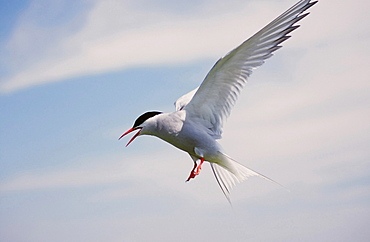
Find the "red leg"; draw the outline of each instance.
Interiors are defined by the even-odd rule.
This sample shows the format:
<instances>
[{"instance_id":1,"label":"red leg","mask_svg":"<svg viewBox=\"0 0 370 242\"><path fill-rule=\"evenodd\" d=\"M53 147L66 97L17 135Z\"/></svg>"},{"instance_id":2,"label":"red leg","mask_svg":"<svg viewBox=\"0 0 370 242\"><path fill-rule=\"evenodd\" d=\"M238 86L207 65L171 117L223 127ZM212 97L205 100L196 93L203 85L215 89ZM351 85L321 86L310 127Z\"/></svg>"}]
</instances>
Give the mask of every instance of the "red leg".
<instances>
[{"instance_id":1,"label":"red leg","mask_svg":"<svg viewBox=\"0 0 370 242\"><path fill-rule=\"evenodd\" d=\"M195 175L199 175L201 168L202 165L204 161L204 159L202 156L200 159L200 162L197 168Z\"/></svg>"},{"instance_id":2,"label":"red leg","mask_svg":"<svg viewBox=\"0 0 370 242\"><path fill-rule=\"evenodd\" d=\"M202 156L200 159L200 162L198 166L197 165L196 161L194 161L194 166L187 180L186 181L186 182L193 178L200 173L201 167L204 161L204 159Z\"/></svg>"}]
</instances>

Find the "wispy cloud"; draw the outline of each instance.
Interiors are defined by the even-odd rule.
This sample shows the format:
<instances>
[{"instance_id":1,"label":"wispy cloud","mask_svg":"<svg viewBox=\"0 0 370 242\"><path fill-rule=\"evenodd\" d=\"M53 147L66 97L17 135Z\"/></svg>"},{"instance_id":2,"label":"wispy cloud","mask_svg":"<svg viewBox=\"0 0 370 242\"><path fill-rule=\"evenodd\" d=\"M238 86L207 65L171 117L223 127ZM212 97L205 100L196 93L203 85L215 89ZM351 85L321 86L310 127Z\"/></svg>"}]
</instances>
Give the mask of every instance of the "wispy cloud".
<instances>
[{"instance_id":1,"label":"wispy cloud","mask_svg":"<svg viewBox=\"0 0 370 242\"><path fill-rule=\"evenodd\" d=\"M32 190L61 188L72 187L78 187L89 186L99 184L106 184L120 182L124 181L128 175L126 170L122 168L122 163L110 162L108 166L103 164L97 165L92 165L88 167L73 167L73 169L67 168L59 168L56 170L41 170L25 172L18 174L6 182L3 182L0 186L0 192L8 192Z\"/></svg>"}]
</instances>

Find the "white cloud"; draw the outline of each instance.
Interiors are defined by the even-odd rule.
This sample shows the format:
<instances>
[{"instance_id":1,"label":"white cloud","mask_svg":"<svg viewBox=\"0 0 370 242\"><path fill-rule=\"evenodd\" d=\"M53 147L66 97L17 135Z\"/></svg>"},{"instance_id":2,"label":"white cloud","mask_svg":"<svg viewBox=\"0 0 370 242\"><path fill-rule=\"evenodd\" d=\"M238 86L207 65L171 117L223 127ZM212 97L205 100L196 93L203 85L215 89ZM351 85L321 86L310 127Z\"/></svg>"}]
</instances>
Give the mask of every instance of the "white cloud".
<instances>
[{"instance_id":1,"label":"white cloud","mask_svg":"<svg viewBox=\"0 0 370 242\"><path fill-rule=\"evenodd\" d=\"M122 164L110 162L108 166L103 164L97 165L92 164L88 167L73 167L73 169L61 169L59 166L58 170L35 170L18 174L7 182L3 182L0 186L0 191L4 192L8 192L43 189L88 186L98 184L107 184L125 181L127 175L125 169L122 169Z\"/></svg>"}]
</instances>

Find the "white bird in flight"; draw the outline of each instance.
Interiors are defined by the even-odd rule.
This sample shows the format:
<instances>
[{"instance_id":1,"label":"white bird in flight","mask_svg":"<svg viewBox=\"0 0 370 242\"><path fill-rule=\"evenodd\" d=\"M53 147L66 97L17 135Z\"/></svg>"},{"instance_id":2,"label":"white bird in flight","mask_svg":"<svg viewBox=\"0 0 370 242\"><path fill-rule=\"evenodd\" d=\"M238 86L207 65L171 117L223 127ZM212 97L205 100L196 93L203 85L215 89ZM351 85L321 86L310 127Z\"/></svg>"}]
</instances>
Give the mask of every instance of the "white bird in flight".
<instances>
[{"instance_id":1,"label":"white bird in flight","mask_svg":"<svg viewBox=\"0 0 370 242\"><path fill-rule=\"evenodd\" d=\"M236 183L241 182L251 176L259 176L273 182L274 181L242 165L223 153L221 146L216 140L221 138L223 124L235 103L240 92L246 83L253 70L263 64L265 60L271 57L275 51L281 48L280 44L289 38L288 34L300 26L294 24L308 15L305 11L318 2L309 0L301 0L224 57L218 60L199 87L179 98L175 103L176 111L169 113L154 111L145 113L137 118L132 128L123 134L119 139L134 131L139 130L128 142L126 147L137 137L141 135L150 135L155 136L188 153L194 161L194 166L187 180L188 181L199 174L204 160L209 162L215 177L223 193L230 203L229 193L231 189Z\"/></svg>"}]
</instances>

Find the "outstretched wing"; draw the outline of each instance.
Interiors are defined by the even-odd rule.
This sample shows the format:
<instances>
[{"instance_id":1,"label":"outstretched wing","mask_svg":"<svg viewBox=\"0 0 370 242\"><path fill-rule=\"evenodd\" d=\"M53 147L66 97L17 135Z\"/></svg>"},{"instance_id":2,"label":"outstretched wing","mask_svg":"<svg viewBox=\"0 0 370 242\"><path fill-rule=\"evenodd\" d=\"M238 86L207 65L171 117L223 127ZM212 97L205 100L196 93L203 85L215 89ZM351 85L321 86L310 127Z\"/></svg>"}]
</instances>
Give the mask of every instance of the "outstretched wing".
<instances>
[{"instance_id":1,"label":"outstretched wing","mask_svg":"<svg viewBox=\"0 0 370 242\"><path fill-rule=\"evenodd\" d=\"M177 99L174 104L175 104L175 107L176 111L179 111L183 109L191 100L198 89L199 88L197 88L193 90Z\"/></svg>"},{"instance_id":2,"label":"outstretched wing","mask_svg":"<svg viewBox=\"0 0 370 242\"><path fill-rule=\"evenodd\" d=\"M230 113L231 109L235 103L240 92L247 80L253 69L263 64L265 60L272 56L272 53L282 47L280 44L289 38L288 34L300 26L294 24L302 19L310 13L303 13L318 1L312 2L309 0L301 0L296 4L262 29L235 49L230 52L224 57L219 59L207 75L200 87L195 91L189 93L180 98L176 103L176 110L185 109L188 115L198 120L213 133L215 138L221 138L223 123Z\"/></svg>"}]
</instances>

